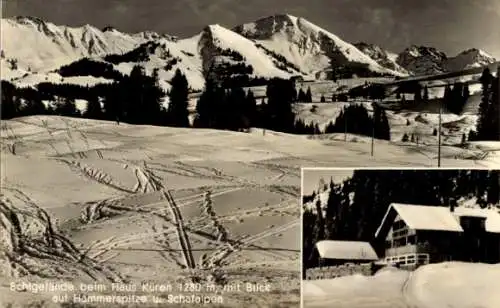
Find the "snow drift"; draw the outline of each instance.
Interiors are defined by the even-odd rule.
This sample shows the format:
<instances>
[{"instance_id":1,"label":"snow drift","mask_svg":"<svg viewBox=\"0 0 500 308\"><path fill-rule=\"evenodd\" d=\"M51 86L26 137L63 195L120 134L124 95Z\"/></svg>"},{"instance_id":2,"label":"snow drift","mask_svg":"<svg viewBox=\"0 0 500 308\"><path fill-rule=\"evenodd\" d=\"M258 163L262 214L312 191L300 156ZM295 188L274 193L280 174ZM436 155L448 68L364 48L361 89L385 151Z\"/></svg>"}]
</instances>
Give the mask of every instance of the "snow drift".
<instances>
[{"instance_id":1,"label":"snow drift","mask_svg":"<svg viewBox=\"0 0 500 308\"><path fill-rule=\"evenodd\" d=\"M454 262L424 265L412 273L396 269L382 270L373 276L369 277L358 275L326 280L319 280L303 281L303 290L304 307L348 307L352 308L365 307L391 308L397 307L436 308L466 308L475 307L494 308L500 306L500 293L498 292L500 276L500 264L492 265Z\"/></svg>"}]
</instances>

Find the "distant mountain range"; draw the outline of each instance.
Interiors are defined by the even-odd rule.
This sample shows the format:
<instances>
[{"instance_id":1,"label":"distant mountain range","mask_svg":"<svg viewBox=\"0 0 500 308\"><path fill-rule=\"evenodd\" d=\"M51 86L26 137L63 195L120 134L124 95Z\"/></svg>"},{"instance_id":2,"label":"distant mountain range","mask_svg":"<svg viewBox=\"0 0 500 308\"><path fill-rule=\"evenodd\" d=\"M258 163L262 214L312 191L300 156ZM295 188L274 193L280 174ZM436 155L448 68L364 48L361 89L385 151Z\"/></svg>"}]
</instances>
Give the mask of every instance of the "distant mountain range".
<instances>
[{"instance_id":1,"label":"distant mountain range","mask_svg":"<svg viewBox=\"0 0 500 308\"><path fill-rule=\"evenodd\" d=\"M216 25L207 26L195 36L183 39L150 31L133 34L123 33L111 27L101 29L88 25L77 27L60 26L32 17L16 17L1 20L2 33L1 42L1 64L2 78L23 85L33 85L43 81L60 82L77 82L89 84L107 81L101 76L60 76L59 68L84 58L100 63L106 63L122 74L128 74L134 65L141 65L150 73L157 68L162 85L166 88L176 69L180 69L187 77L192 89L202 90L206 77L211 76L221 79L242 78L260 78L301 76L306 79L323 79L332 77L333 72L340 74L401 76L431 74L482 66L497 61L484 51L476 49L467 50L452 58L435 48L420 46L412 46L397 54L375 45L364 43L351 44L303 18L287 15L275 15L229 29Z\"/></svg>"}]
</instances>

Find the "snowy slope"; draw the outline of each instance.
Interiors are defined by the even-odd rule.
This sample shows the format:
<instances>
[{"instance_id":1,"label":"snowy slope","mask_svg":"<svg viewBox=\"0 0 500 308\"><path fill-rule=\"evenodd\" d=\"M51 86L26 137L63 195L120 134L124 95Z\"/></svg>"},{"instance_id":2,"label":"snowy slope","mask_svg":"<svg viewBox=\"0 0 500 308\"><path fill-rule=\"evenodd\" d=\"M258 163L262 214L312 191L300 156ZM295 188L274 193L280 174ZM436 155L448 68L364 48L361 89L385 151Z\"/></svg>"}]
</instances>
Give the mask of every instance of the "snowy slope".
<instances>
[{"instance_id":1,"label":"snowy slope","mask_svg":"<svg viewBox=\"0 0 500 308\"><path fill-rule=\"evenodd\" d=\"M333 279L303 281L303 288L304 307L377 307L381 308L404 307L427 308L468 308L472 307L495 308L500 306L500 295L497 282L500 278L500 264L492 265L473 263L448 262L423 266L413 273L390 268L379 272L373 276L354 275Z\"/></svg>"},{"instance_id":2,"label":"snowy slope","mask_svg":"<svg viewBox=\"0 0 500 308\"><path fill-rule=\"evenodd\" d=\"M449 71L457 71L471 68L482 67L492 63L496 63L496 59L487 53L481 50L473 48L475 49L470 49L462 52L456 56L447 60L446 67Z\"/></svg>"},{"instance_id":3,"label":"snowy slope","mask_svg":"<svg viewBox=\"0 0 500 308\"><path fill-rule=\"evenodd\" d=\"M337 36L314 24L303 18L297 17L290 15L275 15L269 17L263 18L251 23L247 23L234 28L235 31L248 38L253 40L265 48L283 56L289 61L299 68L304 72L311 74L315 76L320 76L324 73L330 71L332 63L345 64L351 62L367 64L370 70L381 73L386 73L396 75L401 75L400 73L383 67L374 60L351 44L346 42Z\"/></svg>"},{"instance_id":4,"label":"snowy slope","mask_svg":"<svg viewBox=\"0 0 500 308\"><path fill-rule=\"evenodd\" d=\"M462 68L477 67L494 60L484 52L474 49L462 53L456 57L448 59L445 54L433 48L414 46L397 55L370 44L357 45L360 49L303 18L283 14L263 18L238 26L231 30L216 24L205 27L202 31L193 37L182 39L149 31L133 34L123 33L109 26L101 30L89 25L78 27L59 26L33 17L17 17L1 20L2 32L1 68L2 80L14 80L19 85L34 85L36 80L51 80L50 72L85 57L102 62L106 55L122 55L141 48L147 55L146 59L129 60L113 64L117 71L128 74L136 64L142 66L150 73L155 69L159 70L160 83L166 91L170 88L169 82L176 69L180 69L186 76L192 90L202 90L207 74L214 74L217 78L226 80L237 77L262 78L302 76L308 80L331 78L333 66L397 76L405 76L409 74L427 74ZM87 84L93 84L99 81L86 76L72 76L90 79Z\"/></svg>"},{"instance_id":5,"label":"snowy slope","mask_svg":"<svg viewBox=\"0 0 500 308\"><path fill-rule=\"evenodd\" d=\"M405 69L416 75L429 75L463 70L473 68L482 67L495 62L497 60L484 51L475 48L464 51L453 57L448 56L443 52L431 47L413 45L406 49L397 56L396 62Z\"/></svg>"},{"instance_id":6,"label":"snowy slope","mask_svg":"<svg viewBox=\"0 0 500 308\"><path fill-rule=\"evenodd\" d=\"M89 25L76 28L61 26L32 17L19 17L10 19L1 19L1 26L2 32L1 43L3 53L6 59L17 59L19 68L35 71L44 71L53 69L86 56L96 56L113 53L122 53L135 47L146 40L144 37L125 34L115 30L103 31Z\"/></svg>"},{"instance_id":7,"label":"snowy slope","mask_svg":"<svg viewBox=\"0 0 500 308\"><path fill-rule=\"evenodd\" d=\"M397 54L393 53L389 51L385 50L379 46L362 42L353 44L361 51L376 61L382 66L395 71L405 74L409 75L410 73L404 68L400 66L397 62Z\"/></svg>"},{"instance_id":8,"label":"snowy slope","mask_svg":"<svg viewBox=\"0 0 500 308\"><path fill-rule=\"evenodd\" d=\"M447 57L445 53L436 49L431 47L413 45L406 49L398 55L397 62L402 67L416 75L429 75L442 73L447 71L444 67Z\"/></svg>"},{"instance_id":9,"label":"snowy slope","mask_svg":"<svg viewBox=\"0 0 500 308\"><path fill-rule=\"evenodd\" d=\"M201 69L202 65L202 60L196 53L196 42L191 39L183 40L175 42L166 39L162 39L157 41L153 41L138 47L132 51L134 52L141 49L147 55L147 59L134 61L126 61L118 63L113 63L116 70L124 74L129 74L135 65L142 66L147 74L151 75L155 69L158 69L158 74L160 82L164 90L169 90L170 86L169 82L173 77L177 69L181 70L188 80L190 87L194 90L201 90L204 86L204 77Z\"/></svg>"},{"instance_id":10,"label":"snowy slope","mask_svg":"<svg viewBox=\"0 0 500 308\"><path fill-rule=\"evenodd\" d=\"M49 82L57 84L71 84L85 86L93 86L99 84L111 83L114 81L112 80L100 77L99 78L91 76L84 76L64 77L57 73L31 73L17 78L13 78L12 81L15 85L23 87L33 87L41 83L45 82Z\"/></svg>"},{"instance_id":11,"label":"snowy slope","mask_svg":"<svg viewBox=\"0 0 500 308\"><path fill-rule=\"evenodd\" d=\"M259 49L254 42L228 29L217 24L206 27L202 33L199 44L205 62L211 62L218 66L222 63L230 63L239 62L235 58L222 53L217 49L228 50L232 50L236 52L244 58L242 62L246 65L250 65L253 69L253 76L268 77L276 77L289 78L292 74L276 67L275 63L270 56L265 54L263 50Z\"/></svg>"}]
</instances>

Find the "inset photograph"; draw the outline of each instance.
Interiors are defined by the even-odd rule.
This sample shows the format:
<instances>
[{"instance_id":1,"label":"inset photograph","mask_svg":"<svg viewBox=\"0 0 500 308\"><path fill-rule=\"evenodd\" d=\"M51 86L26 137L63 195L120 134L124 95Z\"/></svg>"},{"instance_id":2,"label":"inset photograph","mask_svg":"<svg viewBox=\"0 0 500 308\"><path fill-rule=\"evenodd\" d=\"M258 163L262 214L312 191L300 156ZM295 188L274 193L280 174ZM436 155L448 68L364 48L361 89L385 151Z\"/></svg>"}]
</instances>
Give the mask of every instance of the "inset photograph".
<instances>
[{"instance_id":1,"label":"inset photograph","mask_svg":"<svg viewBox=\"0 0 500 308\"><path fill-rule=\"evenodd\" d=\"M315 307L345 307L354 308L369 307L386 308L401 307L432 308L448 307L459 308L482 307L500 307L500 185L499 170L429 169L304 169L302 171L302 204L303 208L302 249L302 303L304 308Z\"/></svg>"}]
</instances>

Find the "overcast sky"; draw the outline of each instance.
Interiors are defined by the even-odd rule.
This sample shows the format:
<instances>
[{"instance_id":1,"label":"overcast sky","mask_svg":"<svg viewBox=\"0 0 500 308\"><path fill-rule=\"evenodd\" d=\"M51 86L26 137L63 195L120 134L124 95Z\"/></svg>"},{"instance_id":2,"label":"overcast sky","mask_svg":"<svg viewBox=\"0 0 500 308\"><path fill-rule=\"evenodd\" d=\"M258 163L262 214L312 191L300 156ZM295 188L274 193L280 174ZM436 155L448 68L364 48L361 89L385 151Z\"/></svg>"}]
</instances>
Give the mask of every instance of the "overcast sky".
<instances>
[{"instance_id":1,"label":"overcast sky","mask_svg":"<svg viewBox=\"0 0 500 308\"><path fill-rule=\"evenodd\" d=\"M2 0L4 17L23 15L36 16L58 24L76 25L91 24L101 28L107 25L111 25L125 32L134 32L149 30L183 37L192 35L200 31L205 25L216 23L228 27L278 13L286 13L305 18L351 42L363 41L380 45L395 52L399 52L411 44L433 46L451 55L473 47L483 49L500 59L500 0Z\"/></svg>"}]
</instances>

